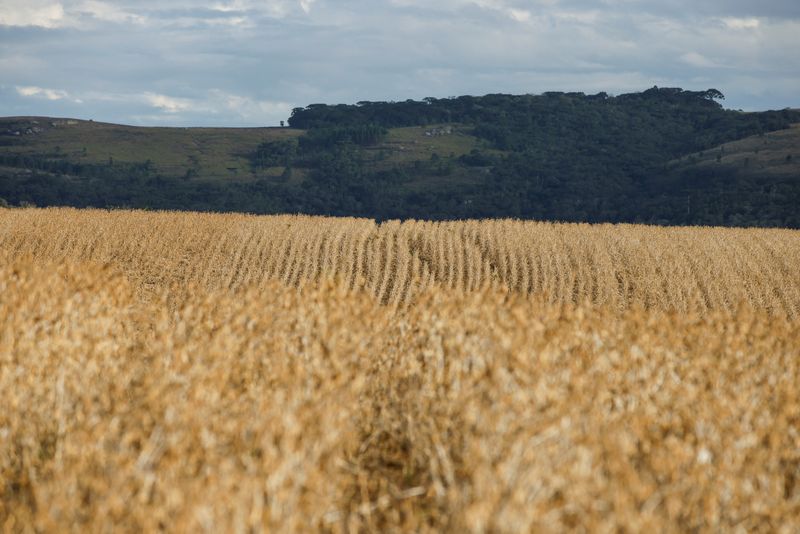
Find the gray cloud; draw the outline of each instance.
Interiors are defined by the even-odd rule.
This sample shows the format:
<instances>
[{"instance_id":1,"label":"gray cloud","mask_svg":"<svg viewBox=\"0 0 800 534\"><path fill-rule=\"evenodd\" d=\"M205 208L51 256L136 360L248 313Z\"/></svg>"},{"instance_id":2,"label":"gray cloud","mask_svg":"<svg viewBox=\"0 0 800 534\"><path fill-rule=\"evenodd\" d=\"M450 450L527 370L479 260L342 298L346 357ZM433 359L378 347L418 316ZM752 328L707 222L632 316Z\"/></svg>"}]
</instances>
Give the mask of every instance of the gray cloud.
<instances>
[{"instance_id":1,"label":"gray cloud","mask_svg":"<svg viewBox=\"0 0 800 534\"><path fill-rule=\"evenodd\" d=\"M792 52L800 45L800 4L794 1L748 2L741 0L694 2L683 0L608 0L591 2L579 0L315 0L223 0L200 7L187 0L149 0L105 2L97 0L0 0L0 114L49 114L140 124L211 125L275 124L289 115L291 107L316 102L349 102L497 92L518 93L564 90L623 92L644 89L653 85L722 89L733 108L760 109L799 106L795 95L800 94L800 57Z\"/></svg>"}]
</instances>

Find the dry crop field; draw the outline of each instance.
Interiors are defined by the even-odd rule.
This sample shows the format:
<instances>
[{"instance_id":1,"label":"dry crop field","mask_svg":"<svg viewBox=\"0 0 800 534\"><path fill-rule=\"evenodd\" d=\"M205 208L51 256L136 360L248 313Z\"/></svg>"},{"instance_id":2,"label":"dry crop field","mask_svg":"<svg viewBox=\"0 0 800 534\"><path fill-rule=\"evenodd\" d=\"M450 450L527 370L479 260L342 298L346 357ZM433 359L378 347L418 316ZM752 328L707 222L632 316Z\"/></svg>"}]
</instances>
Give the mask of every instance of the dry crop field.
<instances>
[{"instance_id":1,"label":"dry crop field","mask_svg":"<svg viewBox=\"0 0 800 534\"><path fill-rule=\"evenodd\" d=\"M567 225L506 221L376 223L357 219L28 209L0 211L0 527L9 531L451 531L455 532L582 531L799 531L800 520L800 231Z\"/></svg>"},{"instance_id":2,"label":"dry crop field","mask_svg":"<svg viewBox=\"0 0 800 534\"><path fill-rule=\"evenodd\" d=\"M367 219L160 212L56 209L0 210L0 253L9 258L30 258L37 262L89 261L113 266L121 271L144 299L173 286L194 286L207 290L263 288L277 280L291 286L332 277L350 288L364 288L383 303L402 308L413 303L419 294L434 288L455 293L472 292L486 287L536 296L551 303L591 303L621 310L636 306L652 309L685 311L734 310L742 303L776 314L800 318L800 232L789 230L654 227L631 225L556 224L501 220L434 223L417 221L377 223Z\"/></svg>"}]
</instances>

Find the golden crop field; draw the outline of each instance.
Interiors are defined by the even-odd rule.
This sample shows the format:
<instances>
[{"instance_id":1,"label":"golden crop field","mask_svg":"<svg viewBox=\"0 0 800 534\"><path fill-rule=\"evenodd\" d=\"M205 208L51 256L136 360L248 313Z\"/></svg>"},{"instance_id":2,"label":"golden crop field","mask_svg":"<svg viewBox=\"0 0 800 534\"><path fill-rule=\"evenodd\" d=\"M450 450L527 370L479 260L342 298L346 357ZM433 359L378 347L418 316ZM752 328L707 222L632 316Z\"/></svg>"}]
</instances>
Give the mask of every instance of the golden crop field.
<instances>
[{"instance_id":1,"label":"golden crop field","mask_svg":"<svg viewBox=\"0 0 800 534\"><path fill-rule=\"evenodd\" d=\"M413 303L417 296L432 288L467 293L487 286L540 297L549 302L591 303L625 310L631 306L680 311L719 309L735 310L740 303L796 318L800 316L800 232L789 230L702 228L670 228L629 225L558 224L500 220L433 223L416 221L379 223L366 219L159 212L57 209L35 210L0 210L0 251L10 258L30 257L38 261L91 261L113 265L124 273L142 295L155 294L169 286L191 284L209 290L263 287L275 280L294 286L334 276L350 288L364 287L384 303L395 306Z\"/></svg>"},{"instance_id":2,"label":"golden crop field","mask_svg":"<svg viewBox=\"0 0 800 534\"><path fill-rule=\"evenodd\" d=\"M512 221L376 223L352 219L30 209L0 211L0 527L8 531L448 531L452 532L587 531L799 531L800 519L800 231L564 225Z\"/></svg>"}]
</instances>

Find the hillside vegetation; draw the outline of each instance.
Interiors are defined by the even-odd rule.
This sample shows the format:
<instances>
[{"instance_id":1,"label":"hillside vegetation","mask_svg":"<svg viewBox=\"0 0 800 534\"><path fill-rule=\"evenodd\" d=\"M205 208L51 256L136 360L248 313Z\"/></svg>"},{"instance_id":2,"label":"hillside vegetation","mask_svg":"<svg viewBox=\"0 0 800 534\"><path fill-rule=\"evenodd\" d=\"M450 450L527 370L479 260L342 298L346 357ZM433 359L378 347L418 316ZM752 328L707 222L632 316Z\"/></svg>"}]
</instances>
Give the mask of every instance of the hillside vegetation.
<instances>
[{"instance_id":1,"label":"hillside vegetation","mask_svg":"<svg viewBox=\"0 0 800 534\"><path fill-rule=\"evenodd\" d=\"M202 180L227 180L239 176L249 176L251 169L249 155L262 142L296 137L303 132L285 128L193 128L137 127L81 120L40 117L11 117L0 119L0 160L11 167L35 169L38 162L41 169L63 174L79 176L104 170L110 178L118 170L124 173L126 167L144 166L144 169L127 169L145 171L149 174L176 177L190 177ZM23 156L16 163L13 155Z\"/></svg>"},{"instance_id":2,"label":"hillside vegetation","mask_svg":"<svg viewBox=\"0 0 800 534\"><path fill-rule=\"evenodd\" d=\"M734 171L740 175L751 176L766 176L794 181L800 178L800 159L797 155L800 150L800 124L793 124L790 128L752 136L727 143L706 151L689 155L677 162L680 169L691 169L711 171L715 168L723 169L727 172Z\"/></svg>"},{"instance_id":3,"label":"hillside vegetation","mask_svg":"<svg viewBox=\"0 0 800 534\"><path fill-rule=\"evenodd\" d=\"M750 113L723 109L718 90L688 91L677 88L655 88L622 96L549 93L539 95L493 95L397 102L361 102L355 105L313 105L293 110L289 128L237 129L186 129L136 128L76 121L13 118L0 120L0 197L12 205L120 207L248 212L262 214L295 213L393 219L517 218L552 221L649 223L663 225L696 225L800 227L800 182L797 163L800 141L800 111L790 109Z\"/></svg>"},{"instance_id":4,"label":"hillside vegetation","mask_svg":"<svg viewBox=\"0 0 800 534\"><path fill-rule=\"evenodd\" d=\"M447 531L451 532L590 531L797 531L800 527L800 330L798 326L800 233L793 231L536 224L516 221L375 223L367 220L170 213L0 209L0 452L0 526L9 531Z\"/></svg>"}]
</instances>

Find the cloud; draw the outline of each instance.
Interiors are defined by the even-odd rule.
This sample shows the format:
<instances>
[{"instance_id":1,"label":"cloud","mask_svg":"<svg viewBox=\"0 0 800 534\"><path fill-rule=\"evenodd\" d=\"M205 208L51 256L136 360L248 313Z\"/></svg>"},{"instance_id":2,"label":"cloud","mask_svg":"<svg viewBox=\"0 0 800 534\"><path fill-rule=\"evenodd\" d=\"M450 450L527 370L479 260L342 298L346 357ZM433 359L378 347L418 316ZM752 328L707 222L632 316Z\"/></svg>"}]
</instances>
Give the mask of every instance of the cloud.
<instances>
[{"instance_id":1,"label":"cloud","mask_svg":"<svg viewBox=\"0 0 800 534\"><path fill-rule=\"evenodd\" d=\"M173 96L151 92L137 93L106 93L90 92L81 96L89 103L110 103L115 106L136 108L137 112L132 117L145 120L159 118L157 122L162 123L171 121L178 122L200 116L222 118L226 120L235 120L249 124L273 124L288 117L294 105L284 101L265 99L233 93L217 89L211 89L192 96ZM139 108L142 104L146 108Z\"/></svg>"},{"instance_id":2,"label":"cloud","mask_svg":"<svg viewBox=\"0 0 800 534\"><path fill-rule=\"evenodd\" d=\"M507 13L510 17L518 22L525 22L531 19L531 12L523 9L508 8Z\"/></svg>"},{"instance_id":3,"label":"cloud","mask_svg":"<svg viewBox=\"0 0 800 534\"><path fill-rule=\"evenodd\" d=\"M0 108L20 114L84 114L90 109L95 119L121 122L158 120L159 124L264 125L286 119L292 107L317 102L338 103L492 93L535 93L550 90L628 92L658 85L702 89L715 86L727 95L726 105L750 109L797 107L800 90L800 55L786 52L800 47L800 3L795 0L659 0L309 0L214 0L199 7L195 0L0 0L0 76L8 89L0 91ZM16 88L41 88L36 94L23 95Z\"/></svg>"},{"instance_id":4,"label":"cloud","mask_svg":"<svg viewBox=\"0 0 800 534\"><path fill-rule=\"evenodd\" d=\"M747 30L758 29L761 25L760 19L752 17L748 18L724 17L722 21L728 28L736 30Z\"/></svg>"},{"instance_id":5,"label":"cloud","mask_svg":"<svg viewBox=\"0 0 800 534\"><path fill-rule=\"evenodd\" d=\"M191 101L187 99L171 97L165 95L148 92L145 92L143 96L144 101L153 107L168 113L176 113L186 111L191 109L192 105Z\"/></svg>"},{"instance_id":6,"label":"cloud","mask_svg":"<svg viewBox=\"0 0 800 534\"><path fill-rule=\"evenodd\" d=\"M212 90L209 94L206 104L212 112L216 113L227 112L232 112L242 118L248 118L260 120L269 119L274 119L276 117L287 117L292 108L292 104L286 102L260 99L228 93L218 90Z\"/></svg>"},{"instance_id":7,"label":"cloud","mask_svg":"<svg viewBox=\"0 0 800 534\"><path fill-rule=\"evenodd\" d=\"M146 17L120 8L109 3L95 0L88 0L77 4L74 8L75 12L100 21L119 23L123 23L143 24L148 21Z\"/></svg>"},{"instance_id":8,"label":"cloud","mask_svg":"<svg viewBox=\"0 0 800 534\"><path fill-rule=\"evenodd\" d=\"M61 3L57 2L38 0L4 0L0 2L0 25L11 26L30 26L46 28L56 28L62 25L65 19L65 12L64 7Z\"/></svg>"},{"instance_id":9,"label":"cloud","mask_svg":"<svg viewBox=\"0 0 800 534\"><path fill-rule=\"evenodd\" d=\"M142 24L146 21L146 17L111 3L98 0L65 0L57 3L50 0L0 0L0 25L23 27L38 27L51 29L71 27L86 29L94 22L125 24Z\"/></svg>"},{"instance_id":10,"label":"cloud","mask_svg":"<svg viewBox=\"0 0 800 534\"><path fill-rule=\"evenodd\" d=\"M310 13L312 7L316 0L228 0L216 3L212 7L213 10L225 13L246 13L259 14L274 18L283 18L287 17L298 10L306 14Z\"/></svg>"},{"instance_id":11,"label":"cloud","mask_svg":"<svg viewBox=\"0 0 800 534\"><path fill-rule=\"evenodd\" d=\"M692 51L686 53L681 56L681 60L688 65L693 67L704 68L714 68L719 66L715 62L709 59L703 55L697 52Z\"/></svg>"},{"instance_id":12,"label":"cloud","mask_svg":"<svg viewBox=\"0 0 800 534\"><path fill-rule=\"evenodd\" d=\"M37 97L44 98L48 100L59 100L69 98L69 94L65 91L45 88L34 86L17 86L16 90L19 95L26 97Z\"/></svg>"},{"instance_id":13,"label":"cloud","mask_svg":"<svg viewBox=\"0 0 800 534\"><path fill-rule=\"evenodd\" d=\"M428 10L458 14L459 12L466 13L474 9L499 15L517 22L527 22L533 17L532 8L538 7L539 2L514 2L503 0L439 0L436 4L422 0L390 0L390 4L406 8L411 7L422 10Z\"/></svg>"},{"instance_id":14,"label":"cloud","mask_svg":"<svg viewBox=\"0 0 800 534\"><path fill-rule=\"evenodd\" d=\"M306 14L310 13L312 5L314 4L315 0L299 0L299 3L301 8Z\"/></svg>"}]
</instances>

